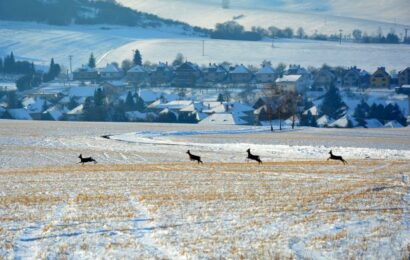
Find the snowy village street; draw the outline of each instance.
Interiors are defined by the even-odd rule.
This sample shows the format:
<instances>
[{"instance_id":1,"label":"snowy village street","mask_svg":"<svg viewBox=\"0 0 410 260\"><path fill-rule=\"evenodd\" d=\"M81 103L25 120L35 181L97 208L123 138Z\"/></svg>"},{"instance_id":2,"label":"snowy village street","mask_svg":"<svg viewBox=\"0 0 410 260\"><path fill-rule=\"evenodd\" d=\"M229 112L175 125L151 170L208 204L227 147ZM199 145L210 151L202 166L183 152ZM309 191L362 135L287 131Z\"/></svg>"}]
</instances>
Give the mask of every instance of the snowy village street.
<instances>
[{"instance_id":1,"label":"snowy village street","mask_svg":"<svg viewBox=\"0 0 410 260\"><path fill-rule=\"evenodd\" d=\"M388 258L401 259L409 254L410 236L410 149L410 128L373 130L365 129L345 130L308 128L271 133L268 128L258 127L219 126L214 128L197 125L177 125L52 122L22 122L1 120L0 126L0 257L6 259L59 257L78 258L120 258L132 255L136 258L193 259L206 258L327 258ZM245 162L247 148L260 155L264 163L260 165ZM204 166L189 162L185 153L188 149L202 156ZM326 161L330 148L337 154L342 154L349 164ZM79 153L95 158L99 163L82 166L77 163ZM111 139L101 138L109 134Z\"/></svg>"}]
</instances>

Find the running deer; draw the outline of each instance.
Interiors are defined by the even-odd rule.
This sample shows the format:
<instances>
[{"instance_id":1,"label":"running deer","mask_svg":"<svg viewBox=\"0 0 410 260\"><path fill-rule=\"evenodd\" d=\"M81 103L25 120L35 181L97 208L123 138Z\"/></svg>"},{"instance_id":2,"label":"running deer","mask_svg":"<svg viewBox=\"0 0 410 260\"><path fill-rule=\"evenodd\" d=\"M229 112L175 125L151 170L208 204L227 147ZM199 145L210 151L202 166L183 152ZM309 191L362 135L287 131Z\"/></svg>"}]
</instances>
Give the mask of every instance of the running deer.
<instances>
[{"instance_id":1,"label":"running deer","mask_svg":"<svg viewBox=\"0 0 410 260\"><path fill-rule=\"evenodd\" d=\"M330 153L330 157L326 160L337 160L343 162L343 164L347 164L347 160L346 162L342 157L343 156L337 156L332 153L332 150L330 150L329 155Z\"/></svg>"},{"instance_id":2,"label":"running deer","mask_svg":"<svg viewBox=\"0 0 410 260\"><path fill-rule=\"evenodd\" d=\"M80 154L78 158L80 158L81 161L78 163L82 163L83 166L84 164L90 162L94 162L95 165L97 162L96 160L91 157L85 157L87 158L82 157L82 154Z\"/></svg>"},{"instance_id":3,"label":"running deer","mask_svg":"<svg viewBox=\"0 0 410 260\"><path fill-rule=\"evenodd\" d=\"M199 163L203 164L202 160L201 162L201 157L196 155L191 154L190 150L189 149L186 153L188 154L191 161L197 161L198 163L199 165Z\"/></svg>"},{"instance_id":4,"label":"running deer","mask_svg":"<svg viewBox=\"0 0 410 260\"><path fill-rule=\"evenodd\" d=\"M248 157L247 155L247 160L252 160L256 161L260 164L262 164L262 162L260 158L260 156L251 154L250 147L248 150L247 148Z\"/></svg>"}]
</instances>

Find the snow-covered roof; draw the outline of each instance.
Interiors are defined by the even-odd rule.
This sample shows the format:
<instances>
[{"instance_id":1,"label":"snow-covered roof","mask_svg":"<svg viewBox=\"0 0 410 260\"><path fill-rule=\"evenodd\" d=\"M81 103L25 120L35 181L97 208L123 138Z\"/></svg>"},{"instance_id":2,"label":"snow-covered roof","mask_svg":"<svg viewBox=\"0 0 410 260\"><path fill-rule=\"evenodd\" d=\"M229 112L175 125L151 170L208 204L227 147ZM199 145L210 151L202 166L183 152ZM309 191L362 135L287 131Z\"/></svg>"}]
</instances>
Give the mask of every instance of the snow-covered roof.
<instances>
[{"instance_id":1,"label":"snow-covered roof","mask_svg":"<svg viewBox=\"0 0 410 260\"><path fill-rule=\"evenodd\" d=\"M95 72L97 71L96 68L89 67L88 65L83 65L82 67L76 70L77 72L81 71L82 72Z\"/></svg>"},{"instance_id":2,"label":"snow-covered roof","mask_svg":"<svg viewBox=\"0 0 410 260\"><path fill-rule=\"evenodd\" d=\"M249 105L244 103L238 102L232 102L234 103L230 103L230 109L231 107L232 111L239 112L249 112L255 110Z\"/></svg>"},{"instance_id":3,"label":"snow-covered roof","mask_svg":"<svg viewBox=\"0 0 410 260\"><path fill-rule=\"evenodd\" d=\"M147 72L145 68L143 66L137 65L133 67L129 70L128 71L128 72L137 73L145 73Z\"/></svg>"},{"instance_id":4,"label":"snow-covered roof","mask_svg":"<svg viewBox=\"0 0 410 260\"><path fill-rule=\"evenodd\" d=\"M22 108L17 108L19 109L8 109L7 111L9 115L10 115L12 119L23 120L32 120L32 118L26 109Z\"/></svg>"},{"instance_id":5,"label":"snow-covered roof","mask_svg":"<svg viewBox=\"0 0 410 260\"><path fill-rule=\"evenodd\" d=\"M69 88L68 93L69 96L72 97L90 97L94 96L94 95L97 90L98 89L102 87L98 86L82 86L80 87L73 87Z\"/></svg>"},{"instance_id":6,"label":"snow-covered roof","mask_svg":"<svg viewBox=\"0 0 410 260\"><path fill-rule=\"evenodd\" d=\"M213 113L221 113L226 112L227 108L226 110L226 104L218 102L217 101L218 105L207 107L209 106L205 106L203 112L206 113L210 114Z\"/></svg>"},{"instance_id":7,"label":"snow-covered roof","mask_svg":"<svg viewBox=\"0 0 410 260\"><path fill-rule=\"evenodd\" d=\"M145 89L140 89L138 93L139 97L143 99L144 101L144 102L148 103L153 102L160 98L162 94L160 93Z\"/></svg>"},{"instance_id":8,"label":"snow-covered roof","mask_svg":"<svg viewBox=\"0 0 410 260\"><path fill-rule=\"evenodd\" d=\"M37 98L31 97L27 97L23 99L22 104L25 109L30 113L39 113L43 112L44 104L49 105L50 103L45 100L41 98L35 97Z\"/></svg>"},{"instance_id":9,"label":"snow-covered roof","mask_svg":"<svg viewBox=\"0 0 410 260\"><path fill-rule=\"evenodd\" d=\"M357 125L357 121L353 118L346 115L342 117L330 124L329 123L329 127L332 127L345 128L349 127L349 121L355 126Z\"/></svg>"},{"instance_id":10,"label":"snow-covered roof","mask_svg":"<svg viewBox=\"0 0 410 260\"><path fill-rule=\"evenodd\" d=\"M50 108L43 112L43 114L47 114L50 115L51 118L57 121L58 120L60 120L63 115L69 111L66 106L55 105L55 106L50 107Z\"/></svg>"},{"instance_id":11,"label":"snow-covered roof","mask_svg":"<svg viewBox=\"0 0 410 260\"><path fill-rule=\"evenodd\" d=\"M118 68L113 64L107 64L106 67L100 69L100 72L103 73L117 73L121 72L119 68Z\"/></svg>"},{"instance_id":12,"label":"snow-covered roof","mask_svg":"<svg viewBox=\"0 0 410 260\"><path fill-rule=\"evenodd\" d=\"M247 68L243 65L239 65L235 67L236 68L229 73L233 74L241 74L250 73L249 69Z\"/></svg>"},{"instance_id":13,"label":"snow-covered roof","mask_svg":"<svg viewBox=\"0 0 410 260\"><path fill-rule=\"evenodd\" d=\"M282 77L277 79L276 82L276 83L289 82L295 82L299 80L302 76L300 75L285 75Z\"/></svg>"},{"instance_id":14,"label":"snow-covered roof","mask_svg":"<svg viewBox=\"0 0 410 260\"><path fill-rule=\"evenodd\" d=\"M266 65L264 66L257 71L256 74L275 74L275 70L270 66L268 65Z\"/></svg>"},{"instance_id":15,"label":"snow-covered roof","mask_svg":"<svg viewBox=\"0 0 410 260\"><path fill-rule=\"evenodd\" d=\"M384 126L379 120L375 119L368 119L364 120L366 121L366 127L369 128L383 128Z\"/></svg>"},{"instance_id":16,"label":"snow-covered roof","mask_svg":"<svg viewBox=\"0 0 410 260\"><path fill-rule=\"evenodd\" d=\"M82 115L83 113L83 111L84 105L82 104L78 106L71 110L66 113L68 115Z\"/></svg>"},{"instance_id":17,"label":"snow-covered roof","mask_svg":"<svg viewBox=\"0 0 410 260\"><path fill-rule=\"evenodd\" d=\"M124 80L109 80L111 81L106 81L106 83L114 87L123 87L128 85L128 82Z\"/></svg>"},{"instance_id":18,"label":"snow-covered roof","mask_svg":"<svg viewBox=\"0 0 410 260\"><path fill-rule=\"evenodd\" d=\"M199 124L206 125L244 125L249 123L239 117L234 115L230 113L215 113L206 118L199 122Z\"/></svg>"},{"instance_id":19,"label":"snow-covered roof","mask_svg":"<svg viewBox=\"0 0 410 260\"><path fill-rule=\"evenodd\" d=\"M307 115L309 111L311 111L309 112L313 115L311 116L317 116L319 115L318 108L315 106L314 106L309 109L303 112L303 115Z\"/></svg>"},{"instance_id":20,"label":"snow-covered roof","mask_svg":"<svg viewBox=\"0 0 410 260\"><path fill-rule=\"evenodd\" d=\"M180 108L180 112L193 112L202 111L204 106L203 105L201 102L193 102L193 103L181 109Z\"/></svg>"},{"instance_id":21,"label":"snow-covered roof","mask_svg":"<svg viewBox=\"0 0 410 260\"><path fill-rule=\"evenodd\" d=\"M392 120L394 121L391 121L385 124L384 127L389 128L403 128L404 126L397 121L396 120Z\"/></svg>"},{"instance_id":22,"label":"snow-covered roof","mask_svg":"<svg viewBox=\"0 0 410 260\"><path fill-rule=\"evenodd\" d=\"M333 122L327 115L323 115L323 116L317 119L316 121L317 125L321 127L331 124Z\"/></svg>"},{"instance_id":23,"label":"snow-covered roof","mask_svg":"<svg viewBox=\"0 0 410 260\"><path fill-rule=\"evenodd\" d=\"M0 81L0 91L4 91L2 92L9 91L16 91L17 89L16 83L15 82L5 81Z\"/></svg>"}]
</instances>

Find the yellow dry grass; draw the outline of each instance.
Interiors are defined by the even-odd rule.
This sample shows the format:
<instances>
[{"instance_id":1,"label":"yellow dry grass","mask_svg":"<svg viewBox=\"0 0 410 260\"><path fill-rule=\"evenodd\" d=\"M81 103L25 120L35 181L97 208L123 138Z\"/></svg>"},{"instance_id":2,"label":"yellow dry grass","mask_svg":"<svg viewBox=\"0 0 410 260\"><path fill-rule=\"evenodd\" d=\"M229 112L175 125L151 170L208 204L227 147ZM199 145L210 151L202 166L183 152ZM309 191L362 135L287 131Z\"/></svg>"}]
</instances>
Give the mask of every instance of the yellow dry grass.
<instances>
[{"instance_id":1,"label":"yellow dry grass","mask_svg":"<svg viewBox=\"0 0 410 260\"><path fill-rule=\"evenodd\" d=\"M353 217L367 219L373 216L390 219L397 230L404 215L401 200L407 189L401 182L399 173L410 166L408 161L356 160L345 166L335 162L311 161L293 161L267 162L260 166L252 163L213 163L202 165L179 163L100 165L45 167L25 169L1 169L0 174L3 194L0 198L0 210L8 212L0 220L3 224L14 220L48 221L56 205L66 205L66 211L59 221L60 225L49 223L43 227L43 232L51 233L73 223L126 221L136 216L129 200L136 200L148 210L153 222L157 224L158 232L154 236L166 246L179 246L181 255L192 256L208 255L212 257L225 256L236 259L281 258L293 259L294 255L282 250L288 246L289 237L282 229L296 236L301 228L347 222ZM307 246L321 249L327 244L349 237L348 231L342 230L338 232L314 236ZM391 236L391 232L382 225L368 232L372 235L364 236L351 250L366 250L370 239ZM278 227L262 235L258 233L268 229L280 219L292 218L286 227ZM134 241L110 243L108 249L128 248L134 246ZM193 235L190 230L199 226L208 232ZM4 228L0 228L0 237L12 236ZM63 254L71 249L66 245L57 248ZM222 248L228 246L229 250L218 253L210 248ZM89 245L85 243L79 247L85 251L89 250ZM116 231L126 233L130 231L125 227ZM249 230L256 230L257 236L248 234ZM19 189L14 188L9 184L18 185ZM39 212L49 207L50 211Z\"/></svg>"}]
</instances>

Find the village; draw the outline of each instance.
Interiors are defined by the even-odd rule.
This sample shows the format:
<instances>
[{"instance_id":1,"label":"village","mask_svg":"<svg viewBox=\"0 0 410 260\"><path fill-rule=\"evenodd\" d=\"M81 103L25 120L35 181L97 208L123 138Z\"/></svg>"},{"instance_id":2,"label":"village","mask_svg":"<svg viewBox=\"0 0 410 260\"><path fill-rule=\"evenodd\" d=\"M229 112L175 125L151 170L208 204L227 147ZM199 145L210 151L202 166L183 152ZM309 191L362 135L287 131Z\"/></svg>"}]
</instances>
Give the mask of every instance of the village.
<instances>
[{"instance_id":1,"label":"village","mask_svg":"<svg viewBox=\"0 0 410 260\"><path fill-rule=\"evenodd\" d=\"M48 73L33 71L29 76L30 87L19 87L17 83L24 75L6 72L6 59L10 64L10 56L6 57L0 78L0 119L32 120L142 122L189 123L224 125L270 125L272 130L301 126L347 128L357 127L372 128L387 127L391 128L404 127L409 124L410 98L410 66L398 72L379 67L376 71L366 71L356 67L347 68L324 65L320 68L305 68L296 64L286 65L281 63L275 67L268 61L263 61L260 67L228 63L201 65L189 62L179 53L173 63L142 63L141 55L137 49L132 60L124 60L121 65L113 63L98 68L92 53L88 64L76 69L63 71L52 59ZM38 84L32 84L34 78L40 78Z\"/></svg>"}]
</instances>

